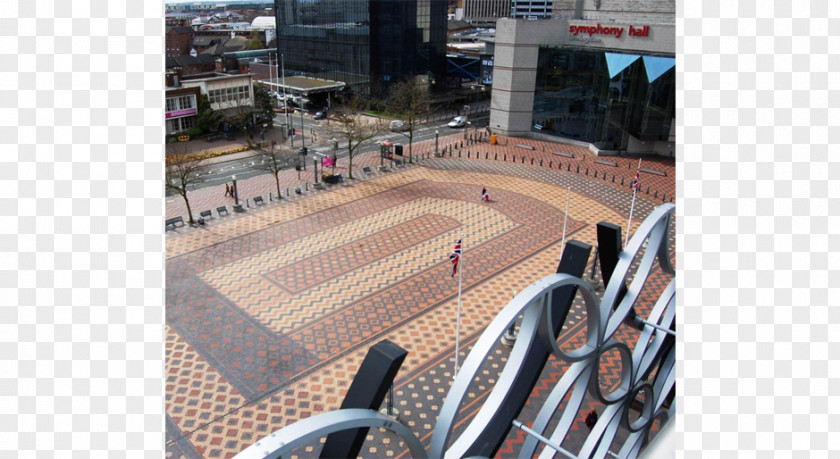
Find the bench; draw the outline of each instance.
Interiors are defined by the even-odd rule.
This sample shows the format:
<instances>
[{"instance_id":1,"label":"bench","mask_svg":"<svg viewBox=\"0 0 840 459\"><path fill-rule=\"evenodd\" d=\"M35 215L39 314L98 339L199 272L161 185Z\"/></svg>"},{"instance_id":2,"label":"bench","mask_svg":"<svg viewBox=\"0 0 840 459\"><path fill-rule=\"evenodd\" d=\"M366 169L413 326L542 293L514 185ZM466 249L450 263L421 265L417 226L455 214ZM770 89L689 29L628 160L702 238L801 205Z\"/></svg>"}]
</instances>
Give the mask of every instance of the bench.
<instances>
[{"instance_id":1,"label":"bench","mask_svg":"<svg viewBox=\"0 0 840 459\"><path fill-rule=\"evenodd\" d=\"M373 173L370 167L365 166L363 169L363 172L368 175L371 175Z\"/></svg>"},{"instance_id":2,"label":"bench","mask_svg":"<svg viewBox=\"0 0 840 459\"><path fill-rule=\"evenodd\" d=\"M644 167L640 169L640 172L643 172L661 176L666 176L665 172L661 170L648 168Z\"/></svg>"},{"instance_id":3,"label":"bench","mask_svg":"<svg viewBox=\"0 0 840 459\"><path fill-rule=\"evenodd\" d=\"M260 194L260 196L254 197L253 200L255 205L265 205L265 203L263 198Z\"/></svg>"},{"instance_id":4,"label":"bench","mask_svg":"<svg viewBox=\"0 0 840 459\"><path fill-rule=\"evenodd\" d=\"M402 167L403 165L403 161L399 160L394 160L394 165L398 167Z\"/></svg>"},{"instance_id":5,"label":"bench","mask_svg":"<svg viewBox=\"0 0 840 459\"><path fill-rule=\"evenodd\" d=\"M221 216L223 212L226 215L230 215L226 206L220 206L222 207L217 207L217 209L216 209L219 216Z\"/></svg>"},{"instance_id":6,"label":"bench","mask_svg":"<svg viewBox=\"0 0 840 459\"><path fill-rule=\"evenodd\" d=\"M203 218L212 218L212 211L210 210L200 211L200 216Z\"/></svg>"},{"instance_id":7,"label":"bench","mask_svg":"<svg viewBox=\"0 0 840 459\"><path fill-rule=\"evenodd\" d=\"M182 216L178 216L178 217L171 218L166 220L165 223L165 231L169 229L170 225L173 230L176 228L181 226L185 226L185 222L183 220Z\"/></svg>"},{"instance_id":8,"label":"bench","mask_svg":"<svg viewBox=\"0 0 840 459\"><path fill-rule=\"evenodd\" d=\"M595 159L595 163L600 164L612 166L617 167L617 162L609 160L603 159Z\"/></svg>"},{"instance_id":9,"label":"bench","mask_svg":"<svg viewBox=\"0 0 840 459\"><path fill-rule=\"evenodd\" d=\"M517 144L516 146L520 148L531 150L535 150L535 147L530 145L524 144Z\"/></svg>"},{"instance_id":10,"label":"bench","mask_svg":"<svg viewBox=\"0 0 840 459\"><path fill-rule=\"evenodd\" d=\"M561 151L554 151L553 154L556 155L565 157L570 158L574 158L574 154L572 153Z\"/></svg>"}]
</instances>

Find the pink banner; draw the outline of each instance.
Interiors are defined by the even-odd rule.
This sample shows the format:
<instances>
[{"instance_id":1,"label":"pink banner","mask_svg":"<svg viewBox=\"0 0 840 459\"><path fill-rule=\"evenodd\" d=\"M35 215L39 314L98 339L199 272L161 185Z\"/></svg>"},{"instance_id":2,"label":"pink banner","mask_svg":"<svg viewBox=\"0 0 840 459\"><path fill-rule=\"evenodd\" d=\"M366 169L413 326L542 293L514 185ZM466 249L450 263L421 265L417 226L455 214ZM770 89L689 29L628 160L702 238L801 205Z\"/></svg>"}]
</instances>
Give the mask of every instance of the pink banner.
<instances>
[{"instance_id":1,"label":"pink banner","mask_svg":"<svg viewBox=\"0 0 840 459\"><path fill-rule=\"evenodd\" d=\"M333 162L332 158L328 157L322 157L322 166L325 167L331 167L333 166Z\"/></svg>"},{"instance_id":2,"label":"pink banner","mask_svg":"<svg viewBox=\"0 0 840 459\"><path fill-rule=\"evenodd\" d=\"M174 117L193 115L197 113L197 109L195 108L190 108L192 109L178 110L179 111L166 112L165 117L167 119Z\"/></svg>"}]
</instances>

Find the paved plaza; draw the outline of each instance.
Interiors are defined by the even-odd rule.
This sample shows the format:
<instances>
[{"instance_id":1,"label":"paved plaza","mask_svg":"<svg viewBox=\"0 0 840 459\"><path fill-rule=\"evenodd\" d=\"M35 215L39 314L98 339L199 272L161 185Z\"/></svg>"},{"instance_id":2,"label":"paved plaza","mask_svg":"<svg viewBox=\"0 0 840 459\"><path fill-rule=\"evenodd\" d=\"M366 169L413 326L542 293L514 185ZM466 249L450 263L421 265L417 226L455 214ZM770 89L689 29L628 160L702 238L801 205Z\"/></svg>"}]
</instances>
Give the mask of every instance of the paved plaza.
<instances>
[{"instance_id":1,"label":"paved plaza","mask_svg":"<svg viewBox=\"0 0 840 459\"><path fill-rule=\"evenodd\" d=\"M459 236L464 244L461 331L461 363L482 331L515 293L556 270L560 255L568 187L572 188L565 236L595 246L595 224L603 220L626 228L632 194L629 190L638 158L608 158L616 164L599 161L584 148L511 137L500 145L466 144L441 158L434 158L434 140L415 145L418 163L380 173L378 153L354 157L355 179L317 191L311 188L312 172L300 181L293 170L282 173L282 188L304 186L305 193L268 201L268 194L276 190L273 177L263 175L239 182L241 199L262 195L269 203L257 208L250 201L245 213L217 217L215 207L232 204L221 186L190 192L193 213L212 208L214 217L204 226L166 231L166 457L231 457L260 438L295 421L338 408L368 348L386 338L409 351L394 384L394 400L402 421L428 446L436 416L453 378L458 279L452 276L448 255ZM634 209L633 229L659 204L674 197L674 161L667 159L644 159L641 190ZM500 345L473 385L455 435L481 406L507 358L508 349ZM361 457L409 457L406 447L397 438L377 429L369 432ZM585 311L576 301L558 341L571 348L583 338ZM566 364L552 357L531 396L538 401L563 374ZM655 268L638 308L645 313L671 278ZM563 445L574 451L588 434L583 413ZM515 457L525 433L513 429L499 452L499 457ZM167 197L166 218L186 214L181 197ZM622 326L616 338L635 343L637 331ZM603 374L603 388L617 384L618 368ZM460 144L462 135L442 136L439 147ZM531 422L538 409L528 404L518 419ZM318 443L299 450L301 457L318 456ZM482 186L490 192L490 203L480 201ZM606 357L601 364L611 369L616 359ZM670 239L671 257L675 248L672 224Z\"/></svg>"}]
</instances>

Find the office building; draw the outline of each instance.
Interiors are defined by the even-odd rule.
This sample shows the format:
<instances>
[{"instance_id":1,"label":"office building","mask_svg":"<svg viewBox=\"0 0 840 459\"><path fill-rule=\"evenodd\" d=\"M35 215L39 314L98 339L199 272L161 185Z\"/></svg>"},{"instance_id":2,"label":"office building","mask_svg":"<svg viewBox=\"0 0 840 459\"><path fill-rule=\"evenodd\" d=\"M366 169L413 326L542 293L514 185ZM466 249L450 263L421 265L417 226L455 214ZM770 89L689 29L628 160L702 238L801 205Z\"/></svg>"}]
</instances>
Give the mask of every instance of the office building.
<instances>
[{"instance_id":1,"label":"office building","mask_svg":"<svg viewBox=\"0 0 840 459\"><path fill-rule=\"evenodd\" d=\"M555 1L555 19L534 21L504 18L497 22L494 53L493 87L490 126L499 133L522 136L533 132L588 143L598 150L625 151L673 156L675 131L675 33L673 1L647 1L631 15L620 7L628 2L610 6L614 10L607 10L606 5L588 0L569 0L560 5Z\"/></svg>"},{"instance_id":2,"label":"office building","mask_svg":"<svg viewBox=\"0 0 840 459\"><path fill-rule=\"evenodd\" d=\"M447 1L443 0L277 0L275 4L278 55L283 57L286 75L300 75L346 83L349 90L363 94L369 93L371 89L397 82L409 76L425 76L432 85L442 80L445 74L446 16Z\"/></svg>"}]
</instances>

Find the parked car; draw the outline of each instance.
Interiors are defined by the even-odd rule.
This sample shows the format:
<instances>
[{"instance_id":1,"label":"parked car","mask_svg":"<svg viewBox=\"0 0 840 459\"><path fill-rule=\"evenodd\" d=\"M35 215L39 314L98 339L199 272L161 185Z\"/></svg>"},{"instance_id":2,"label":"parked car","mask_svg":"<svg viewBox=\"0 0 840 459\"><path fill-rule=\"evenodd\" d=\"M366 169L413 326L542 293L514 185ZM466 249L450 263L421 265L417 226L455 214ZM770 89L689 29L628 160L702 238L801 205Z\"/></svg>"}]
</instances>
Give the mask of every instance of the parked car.
<instances>
[{"instance_id":1,"label":"parked car","mask_svg":"<svg viewBox=\"0 0 840 459\"><path fill-rule=\"evenodd\" d=\"M409 130L409 125L402 120L394 120L390 122L389 128L390 130L396 132L406 131Z\"/></svg>"},{"instance_id":2,"label":"parked car","mask_svg":"<svg viewBox=\"0 0 840 459\"><path fill-rule=\"evenodd\" d=\"M316 112L313 118L316 120L318 120L325 119L327 115L326 116L326 112L322 111L317 111L319 112Z\"/></svg>"},{"instance_id":3,"label":"parked car","mask_svg":"<svg viewBox=\"0 0 840 459\"><path fill-rule=\"evenodd\" d=\"M452 128L458 128L463 127L465 126L467 122L467 118L464 116L458 116L448 123L448 126Z\"/></svg>"}]
</instances>

